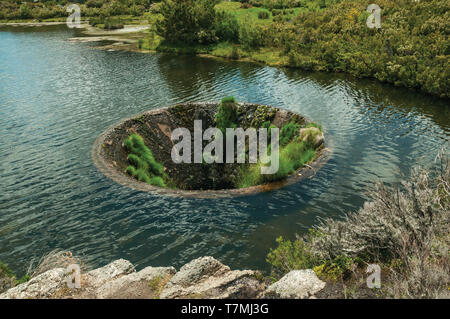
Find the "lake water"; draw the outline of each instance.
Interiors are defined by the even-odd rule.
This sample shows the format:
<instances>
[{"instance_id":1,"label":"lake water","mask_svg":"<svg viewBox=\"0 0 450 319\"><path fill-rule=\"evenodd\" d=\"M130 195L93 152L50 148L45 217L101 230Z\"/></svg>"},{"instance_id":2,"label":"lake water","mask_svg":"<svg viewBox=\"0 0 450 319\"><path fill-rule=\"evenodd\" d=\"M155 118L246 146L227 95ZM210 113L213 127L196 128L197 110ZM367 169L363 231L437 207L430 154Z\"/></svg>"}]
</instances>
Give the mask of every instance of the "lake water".
<instances>
[{"instance_id":1,"label":"lake water","mask_svg":"<svg viewBox=\"0 0 450 319\"><path fill-rule=\"evenodd\" d=\"M0 29L0 259L19 273L25 272L30 261L56 248L68 249L83 257L90 267L100 266L119 258L128 259L139 268L149 265L178 267L198 256L211 255L234 268L268 269L265 257L279 235L292 239L325 217L340 218L346 213L358 210L367 198L366 191L377 181L396 183L417 163L431 165L440 147L450 139L450 107L448 102L370 80L359 80L343 75L307 73L252 64L195 57L100 51L91 44L69 43L67 39L77 34L64 26L21 29ZM181 102L217 100L233 94L238 100L272 105L298 112L323 125L334 154L314 178L276 191L251 196L226 199L190 199L159 196L129 189L110 180L97 171L91 158L91 148L95 138L108 127L127 117L147 110Z\"/></svg>"}]
</instances>

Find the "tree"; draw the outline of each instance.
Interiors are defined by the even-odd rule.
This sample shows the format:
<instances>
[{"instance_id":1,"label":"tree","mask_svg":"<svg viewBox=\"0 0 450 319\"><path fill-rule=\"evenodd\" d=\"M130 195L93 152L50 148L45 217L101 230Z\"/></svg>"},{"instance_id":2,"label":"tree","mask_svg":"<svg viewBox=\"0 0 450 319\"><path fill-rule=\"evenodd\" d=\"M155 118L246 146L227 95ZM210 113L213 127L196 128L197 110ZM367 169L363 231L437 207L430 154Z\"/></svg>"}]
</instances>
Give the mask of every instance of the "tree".
<instances>
[{"instance_id":1,"label":"tree","mask_svg":"<svg viewBox=\"0 0 450 319\"><path fill-rule=\"evenodd\" d=\"M214 27L216 19L216 13L215 8L216 0L162 0L161 13L163 17L156 25L156 30L157 34L163 37L167 42L182 42L188 44L205 44L214 43L218 41Z\"/></svg>"}]
</instances>

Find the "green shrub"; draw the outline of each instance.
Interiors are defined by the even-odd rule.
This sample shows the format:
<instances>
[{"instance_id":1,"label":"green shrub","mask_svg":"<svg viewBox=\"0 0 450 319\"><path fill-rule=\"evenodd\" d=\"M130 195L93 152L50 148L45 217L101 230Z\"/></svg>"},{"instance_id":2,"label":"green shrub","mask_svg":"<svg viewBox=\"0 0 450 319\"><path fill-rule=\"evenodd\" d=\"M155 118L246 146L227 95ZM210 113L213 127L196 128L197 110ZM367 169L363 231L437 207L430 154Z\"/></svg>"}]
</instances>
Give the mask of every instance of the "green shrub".
<instances>
[{"instance_id":1,"label":"green shrub","mask_svg":"<svg viewBox=\"0 0 450 319\"><path fill-rule=\"evenodd\" d=\"M0 263L0 293L1 293L15 286L28 281L30 280L30 276L29 275L25 275L21 278L16 280L16 276L13 271L10 270L6 265L1 262Z\"/></svg>"},{"instance_id":2,"label":"green shrub","mask_svg":"<svg viewBox=\"0 0 450 319\"><path fill-rule=\"evenodd\" d=\"M150 178L149 183L150 184L161 187L166 187L166 185L162 177L157 176L153 176L155 177Z\"/></svg>"},{"instance_id":3,"label":"green shrub","mask_svg":"<svg viewBox=\"0 0 450 319\"><path fill-rule=\"evenodd\" d=\"M96 17L97 18L93 18L89 19L89 25L94 26L94 27L100 24L103 24L104 23L104 19L103 19Z\"/></svg>"},{"instance_id":4,"label":"green shrub","mask_svg":"<svg viewBox=\"0 0 450 319\"><path fill-rule=\"evenodd\" d=\"M270 15L269 16L269 12L265 11L260 11L258 14L258 18L261 19L268 19Z\"/></svg>"},{"instance_id":5,"label":"green shrub","mask_svg":"<svg viewBox=\"0 0 450 319\"><path fill-rule=\"evenodd\" d=\"M238 42L239 38L239 25L237 20L235 16L229 13L223 11L217 13L215 25L216 34L222 42L223 41Z\"/></svg>"},{"instance_id":6,"label":"green shrub","mask_svg":"<svg viewBox=\"0 0 450 319\"><path fill-rule=\"evenodd\" d=\"M414 89L420 89L431 94L445 98L450 96L450 70L447 66L449 62L446 25L444 21L448 20L450 7L447 1L422 1L409 5L397 1L385 1L378 3L383 10L382 17L382 28L378 30L367 28L366 23L368 13L364 10L368 5L361 0L335 1L326 0L308 8L292 19L292 24L281 21L275 22L275 26L282 26L281 32L277 36L281 41L273 43L279 43L288 56L290 66L308 70L346 72L359 77L373 77L381 81ZM430 32L435 36L427 36Z\"/></svg>"},{"instance_id":7,"label":"green shrub","mask_svg":"<svg viewBox=\"0 0 450 319\"><path fill-rule=\"evenodd\" d=\"M15 281L15 285L19 285L28 281L31 279L30 275L24 275L23 277Z\"/></svg>"},{"instance_id":8,"label":"green shrub","mask_svg":"<svg viewBox=\"0 0 450 319\"><path fill-rule=\"evenodd\" d=\"M278 171L273 174L262 174L260 173L262 165L270 166L270 164L264 164L260 162L255 164L251 164L241 169L236 183L236 187L240 188L254 186L263 183L268 183L284 179L293 172L314 159L316 153L312 147L295 139L284 147L280 147L279 154L279 164Z\"/></svg>"},{"instance_id":9,"label":"green shrub","mask_svg":"<svg viewBox=\"0 0 450 319\"><path fill-rule=\"evenodd\" d=\"M335 282L342 280L349 277L353 268L356 264L355 260L350 257L344 255L340 255L330 261L327 261L320 265L313 267L314 272L316 273L318 277L324 280Z\"/></svg>"},{"instance_id":10,"label":"green shrub","mask_svg":"<svg viewBox=\"0 0 450 319\"><path fill-rule=\"evenodd\" d=\"M280 131L280 146L285 146L294 136L298 134L299 130L299 124L298 124L293 121L291 121L283 126Z\"/></svg>"},{"instance_id":11,"label":"green shrub","mask_svg":"<svg viewBox=\"0 0 450 319\"><path fill-rule=\"evenodd\" d=\"M154 159L153 155L140 136L136 134L131 134L124 142L125 147L129 153L127 157L130 164L126 169L126 172L140 181L157 186L164 187L166 186L163 177L166 177L164 173L163 166Z\"/></svg>"},{"instance_id":12,"label":"green shrub","mask_svg":"<svg viewBox=\"0 0 450 319\"><path fill-rule=\"evenodd\" d=\"M309 136L307 140L303 142L297 139L300 125L294 121L291 121L284 125L280 131L279 144L279 164L278 171L273 174L260 174L261 166L270 166L270 163L265 164L261 162L248 165L241 169L235 186L239 188L248 187L264 183L274 182L283 179L314 159L316 155L315 149L310 141L313 137ZM270 153L270 148L271 128L277 128L269 120L262 123L261 128L268 128L268 150ZM318 125L312 123L310 125Z\"/></svg>"},{"instance_id":13,"label":"green shrub","mask_svg":"<svg viewBox=\"0 0 450 319\"><path fill-rule=\"evenodd\" d=\"M303 0L263 0L264 6L265 8L274 9L281 9L298 7L301 5L302 1Z\"/></svg>"},{"instance_id":14,"label":"green shrub","mask_svg":"<svg viewBox=\"0 0 450 319\"><path fill-rule=\"evenodd\" d=\"M277 246L275 249L271 249L266 258L266 260L272 267L272 278L276 280L292 270L312 268L321 264L323 261L314 256L310 250L311 248L302 240L297 240L293 241L287 240L280 236L276 240Z\"/></svg>"},{"instance_id":15,"label":"green shrub","mask_svg":"<svg viewBox=\"0 0 450 319\"><path fill-rule=\"evenodd\" d=\"M269 121L265 121L261 126L261 128L266 128L267 130L267 135L268 143L270 143L271 139L271 130L272 128L276 128L278 127L274 125ZM268 144L269 146L270 148L270 144Z\"/></svg>"},{"instance_id":16,"label":"green shrub","mask_svg":"<svg viewBox=\"0 0 450 319\"><path fill-rule=\"evenodd\" d=\"M103 5L103 1L101 0L87 0L86 3L85 3L88 8L101 8Z\"/></svg>"},{"instance_id":17,"label":"green shrub","mask_svg":"<svg viewBox=\"0 0 450 319\"><path fill-rule=\"evenodd\" d=\"M234 97L230 96L222 99L222 100L218 108L218 111L214 118L216 126L219 129L225 134L226 132L226 128L235 128L237 125L237 118L238 120L236 99Z\"/></svg>"},{"instance_id":18,"label":"green shrub","mask_svg":"<svg viewBox=\"0 0 450 319\"><path fill-rule=\"evenodd\" d=\"M248 9L252 7L253 6L249 3L247 2L241 2L240 8L243 9Z\"/></svg>"},{"instance_id":19,"label":"green shrub","mask_svg":"<svg viewBox=\"0 0 450 319\"><path fill-rule=\"evenodd\" d=\"M261 177L260 169L260 165L258 164L251 164L249 165L241 168L239 172L239 177L235 185L238 188L245 188L249 187L254 186L260 183L260 175Z\"/></svg>"},{"instance_id":20,"label":"green shrub","mask_svg":"<svg viewBox=\"0 0 450 319\"><path fill-rule=\"evenodd\" d=\"M14 275L14 274L4 263L0 262L0 276L11 277L15 276Z\"/></svg>"},{"instance_id":21,"label":"green shrub","mask_svg":"<svg viewBox=\"0 0 450 319\"><path fill-rule=\"evenodd\" d=\"M344 255L340 255L331 260L326 260L322 259L315 254L308 242L299 237L293 241L287 240L280 236L276 240L277 248L271 249L265 260L271 265L271 275L274 280L281 278L285 274L292 270L303 269L313 269L317 276L323 280L335 282L349 277L354 266L359 263L352 258ZM306 237L311 241L320 234L311 230Z\"/></svg>"},{"instance_id":22,"label":"green shrub","mask_svg":"<svg viewBox=\"0 0 450 319\"><path fill-rule=\"evenodd\" d=\"M239 43L243 45L246 49L256 49L263 46L268 43L267 32L266 27L256 24L247 24L247 23L240 26L239 33Z\"/></svg>"},{"instance_id":23,"label":"green shrub","mask_svg":"<svg viewBox=\"0 0 450 319\"><path fill-rule=\"evenodd\" d=\"M233 46L229 58L234 60L238 60L240 57L240 55L239 50L237 46Z\"/></svg>"},{"instance_id":24,"label":"green shrub","mask_svg":"<svg viewBox=\"0 0 450 319\"><path fill-rule=\"evenodd\" d=\"M157 34L163 37L167 41L171 43L198 44L205 44L214 43L218 41L214 27L216 20L215 1L205 0L163 0L160 11L164 19L156 20L156 30Z\"/></svg>"},{"instance_id":25,"label":"green shrub","mask_svg":"<svg viewBox=\"0 0 450 319\"><path fill-rule=\"evenodd\" d=\"M224 97L221 101L222 104L227 103L231 103L236 104L237 102L235 98L236 97L230 96L226 96L228 97Z\"/></svg>"},{"instance_id":26,"label":"green shrub","mask_svg":"<svg viewBox=\"0 0 450 319\"><path fill-rule=\"evenodd\" d=\"M295 140L291 142L284 147L280 148L279 155L279 168L277 172L273 174L261 174L261 181L266 183L275 181L283 179L305 164L309 162L314 158L315 154L315 150L301 142ZM271 164L265 164L269 166Z\"/></svg>"},{"instance_id":27,"label":"green shrub","mask_svg":"<svg viewBox=\"0 0 450 319\"><path fill-rule=\"evenodd\" d=\"M32 17L32 11L30 7L27 3L23 3L20 7L19 11L20 13L20 18L25 19L33 18Z\"/></svg>"}]
</instances>

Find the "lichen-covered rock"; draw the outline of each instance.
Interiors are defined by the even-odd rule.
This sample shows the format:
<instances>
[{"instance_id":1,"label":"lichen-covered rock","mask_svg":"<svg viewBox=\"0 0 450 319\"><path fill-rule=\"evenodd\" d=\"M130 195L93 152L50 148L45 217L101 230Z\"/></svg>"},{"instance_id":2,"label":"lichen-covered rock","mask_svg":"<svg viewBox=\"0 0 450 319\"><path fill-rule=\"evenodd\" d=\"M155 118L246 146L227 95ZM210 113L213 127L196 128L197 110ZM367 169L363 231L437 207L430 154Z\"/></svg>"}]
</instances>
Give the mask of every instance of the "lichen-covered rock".
<instances>
[{"instance_id":1,"label":"lichen-covered rock","mask_svg":"<svg viewBox=\"0 0 450 319\"><path fill-rule=\"evenodd\" d=\"M119 259L105 266L91 271L86 274L84 278L86 284L92 287L99 287L106 282L111 280L119 276L129 274L135 272L134 266L128 261L123 259Z\"/></svg>"},{"instance_id":2,"label":"lichen-covered rock","mask_svg":"<svg viewBox=\"0 0 450 319\"><path fill-rule=\"evenodd\" d=\"M229 267L224 265L217 260L210 256L206 256L208 257L203 257L193 260L181 267L181 268L171 279L168 283L168 286L172 286L177 285L185 287L196 283L200 281L205 278L213 276L219 276L224 273L230 271Z\"/></svg>"},{"instance_id":3,"label":"lichen-covered rock","mask_svg":"<svg viewBox=\"0 0 450 319\"><path fill-rule=\"evenodd\" d=\"M171 267L147 267L142 270L138 272L134 272L130 274L122 276L114 280L108 281L98 288L95 293L96 297L100 299L110 298L121 297L120 293L129 290L137 290L132 287L138 285L138 283L144 283L145 286L149 287L149 282L155 279L162 279L174 274L176 272L175 268Z\"/></svg>"},{"instance_id":4,"label":"lichen-covered rock","mask_svg":"<svg viewBox=\"0 0 450 319\"><path fill-rule=\"evenodd\" d=\"M298 270L292 271L265 290L264 279L258 271L246 270L233 270L212 257L203 257L194 260L183 266L177 273L173 267L147 267L137 273L130 262L123 259L117 260L105 266L81 275L81 288L71 289L67 288L67 270L63 268L55 268L39 275L27 282L12 288L0 295L0 299L59 298L159 298L217 298L221 299L234 298L313 298L315 294L325 287L325 283L318 279L313 270Z\"/></svg>"},{"instance_id":5,"label":"lichen-covered rock","mask_svg":"<svg viewBox=\"0 0 450 319\"><path fill-rule=\"evenodd\" d=\"M318 278L314 271L310 269L304 270L294 270L285 275L278 281L268 287L266 291L266 297L269 298L296 299L312 298L318 292L324 288L326 284Z\"/></svg>"},{"instance_id":6,"label":"lichen-covered rock","mask_svg":"<svg viewBox=\"0 0 450 319\"><path fill-rule=\"evenodd\" d=\"M54 292L63 287L66 283L66 270L62 268L57 268L45 272L33 278L29 281L25 283L19 285L10 289L6 292L0 295L0 299L20 299L43 298L41 299L50 298Z\"/></svg>"},{"instance_id":7,"label":"lichen-covered rock","mask_svg":"<svg viewBox=\"0 0 450 319\"><path fill-rule=\"evenodd\" d=\"M229 267L224 265L212 257L203 257L194 260L182 267L169 281L161 293L160 298L255 298L261 295L264 290L264 283L260 282L256 277L257 272L249 270L239 270L231 271Z\"/></svg>"}]
</instances>

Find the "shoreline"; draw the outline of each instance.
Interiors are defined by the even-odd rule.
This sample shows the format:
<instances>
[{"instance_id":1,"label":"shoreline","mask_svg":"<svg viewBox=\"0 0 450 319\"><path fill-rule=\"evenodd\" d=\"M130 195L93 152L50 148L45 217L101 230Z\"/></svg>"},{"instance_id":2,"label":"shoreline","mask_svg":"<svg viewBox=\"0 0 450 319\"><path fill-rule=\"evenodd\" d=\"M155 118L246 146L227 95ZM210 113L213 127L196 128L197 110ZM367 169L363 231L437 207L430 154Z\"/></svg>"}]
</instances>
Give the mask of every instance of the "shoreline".
<instances>
[{"instance_id":1,"label":"shoreline","mask_svg":"<svg viewBox=\"0 0 450 319\"><path fill-rule=\"evenodd\" d=\"M367 76L360 76L347 72L312 70L290 65L286 56L279 55L281 51L273 48L264 47L257 51L251 51L246 55L235 58L230 57L231 51L226 54L214 54L214 50L220 50L220 46L228 43L222 42L217 44L215 49L210 52L196 52L195 47L187 49L179 46L175 46L159 47L155 49L143 48L139 48L139 43L144 37L137 37L134 39L124 37L120 41L126 43L122 45L118 45L117 39L109 38L105 35L104 40L114 42L108 45L100 45L93 48L112 51L125 51L145 54L154 53L159 53L177 55L194 56L203 58L216 59L229 62L236 62L253 63L281 69L284 68L309 72L319 72L325 74L344 74L352 77L356 79L369 79L381 84L387 84L394 88L402 88L407 90L413 92L436 98L440 100L450 100L449 98L440 96L424 90L405 86L398 86L387 81L381 81L375 77ZM200 49L199 51L204 51Z\"/></svg>"},{"instance_id":2,"label":"shoreline","mask_svg":"<svg viewBox=\"0 0 450 319\"><path fill-rule=\"evenodd\" d=\"M146 31L150 29L152 25L143 25L137 24L125 25L123 29L111 30L106 30L88 25L88 21L82 21L78 30L84 29L81 36L66 39L70 42L78 43L91 42L110 42L112 43L94 46L94 48L111 52L116 51L123 51L147 54L152 53L162 53L167 54L195 56L205 58L219 59L223 61L229 61L251 63L270 66L270 67L296 69L304 71L311 71L303 68L290 65L287 57L281 55L281 51L274 48L267 47L263 47L258 50L248 51L236 58L231 57L231 48L227 42L222 42L215 44L214 49L198 46L184 47L173 45L158 46L155 48L144 48L140 47L140 42L145 40ZM1 22L0 27L16 27L36 27L60 25L66 24L66 22ZM379 83L386 83L393 87L398 87L387 81L382 81L374 77L358 76L348 72L342 72L318 70L313 72L319 72L327 74L334 73L342 73L353 77L356 79L368 79L375 80ZM449 100L446 96L443 97L421 89L399 86L408 90L443 100ZM222 53L214 53L215 50ZM237 50L242 49L239 45Z\"/></svg>"}]
</instances>

